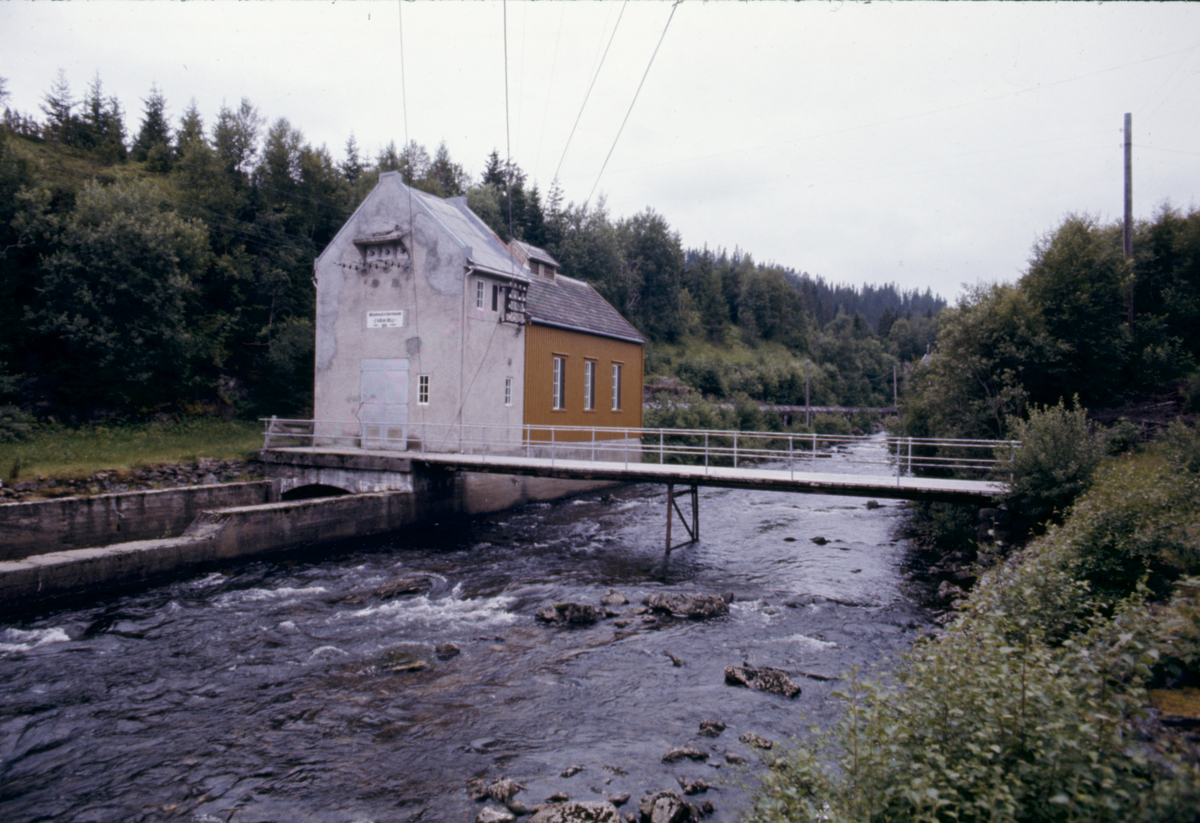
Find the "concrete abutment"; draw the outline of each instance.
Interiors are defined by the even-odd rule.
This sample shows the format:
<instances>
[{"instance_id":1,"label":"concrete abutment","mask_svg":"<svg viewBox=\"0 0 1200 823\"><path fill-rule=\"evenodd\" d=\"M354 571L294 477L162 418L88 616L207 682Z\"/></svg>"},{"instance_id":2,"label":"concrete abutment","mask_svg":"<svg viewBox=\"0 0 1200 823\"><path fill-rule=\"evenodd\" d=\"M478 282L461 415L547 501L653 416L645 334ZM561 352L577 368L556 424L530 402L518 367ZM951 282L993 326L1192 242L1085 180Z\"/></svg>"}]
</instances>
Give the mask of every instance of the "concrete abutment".
<instances>
[{"instance_id":1,"label":"concrete abutment","mask_svg":"<svg viewBox=\"0 0 1200 823\"><path fill-rule=\"evenodd\" d=\"M204 572L230 562L401 531L453 516L481 514L612 486L612 481L582 481L466 472L424 465L402 455L262 453L260 459L267 480L257 483L234 484L0 505L0 613L28 612L78 600L140 588L180 576ZM305 497L306 490L319 487L348 494L287 500L283 496Z\"/></svg>"}]
</instances>

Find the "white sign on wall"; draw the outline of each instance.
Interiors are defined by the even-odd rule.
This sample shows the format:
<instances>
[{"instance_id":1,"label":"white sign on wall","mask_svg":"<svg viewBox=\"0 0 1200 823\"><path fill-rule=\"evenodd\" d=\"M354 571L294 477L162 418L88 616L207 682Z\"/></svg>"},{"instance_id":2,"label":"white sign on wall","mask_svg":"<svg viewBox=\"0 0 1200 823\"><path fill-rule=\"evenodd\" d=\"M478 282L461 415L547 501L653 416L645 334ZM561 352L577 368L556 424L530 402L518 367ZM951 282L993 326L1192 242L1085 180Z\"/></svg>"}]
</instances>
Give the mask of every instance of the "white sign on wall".
<instances>
[{"instance_id":1,"label":"white sign on wall","mask_svg":"<svg viewBox=\"0 0 1200 823\"><path fill-rule=\"evenodd\" d=\"M396 328L404 326L404 310L394 310L392 311L369 311L366 313L368 329L379 328Z\"/></svg>"}]
</instances>

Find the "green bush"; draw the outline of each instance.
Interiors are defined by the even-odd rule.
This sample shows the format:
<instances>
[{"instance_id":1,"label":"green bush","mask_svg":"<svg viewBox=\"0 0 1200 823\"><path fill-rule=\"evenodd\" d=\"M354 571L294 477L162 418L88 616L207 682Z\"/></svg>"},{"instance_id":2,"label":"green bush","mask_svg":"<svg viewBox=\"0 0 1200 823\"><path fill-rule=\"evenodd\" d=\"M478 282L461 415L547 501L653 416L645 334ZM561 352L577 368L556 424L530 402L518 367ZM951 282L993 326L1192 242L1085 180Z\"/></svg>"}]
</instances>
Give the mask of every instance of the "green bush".
<instances>
[{"instance_id":1,"label":"green bush","mask_svg":"<svg viewBox=\"0 0 1200 823\"><path fill-rule=\"evenodd\" d=\"M24 412L18 407L14 405L0 405L0 443L14 442L25 438L31 433L35 419Z\"/></svg>"},{"instance_id":2,"label":"green bush","mask_svg":"<svg viewBox=\"0 0 1200 823\"><path fill-rule=\"evenodd\" d=\"M1089 432L1085 411L1081 408L1067 409L1061 400L1057 405L1031 409L1027 420L1017 420L1011 425L1013 436L1023 444L1014 451L1005 446L998 449L996 474L1010 483L1003 498L1018 525L1030 530L1041 530L1047 523L1060 521L1064 512L1086 488L1103 455L1103 448Z\"/></svg>"},{"instance_id":3,"label":"green bush","mask_svg":"<svg viewBox=\"0 0 1200 823\"><path fill-rule=\"evenodd\" d=\"M842 414L820 414L812 417L812 429L819 434L840 435L850 435L852 430L850 423Z\"/></svg>"},{"instance_id":4,"label":"green bush","mask_svg":"<svg viewBox=\"0 0 1200 823\"><path fill-rule=\"evenodd\" d=\"M855 674L840 697L846 701L846 713L835 726L817 732L775 763L757 795L751 819L757 823L871 821L1193 821L1200 804L1200 765L1169 735L1147 733L1148 687L1194 682L1200 677L1200 581L1177 579L1200 568L1200 435L1177 424L1164 442L1149 451L1110 462L1096 473L1094 486L1074 504L1065 522L982 576L961 613L941 638L918 642L888 677L863 681ZM1154 601L1167 597L1173 584L1179 591L1166 605Z\"/></svg>"},{"instance_id":5,"label":"green bush","mask_svg":"<svg viewBox=\"0 0 1200 823\"><path fill-rule=\"evenodd\" d=\"M995 614L958 627L940 641L920 644L887 681L849 680L847 690L836 695L847 702L844 718L780 760L764 780L750 819L758 823L892 821L1147 821L1192 821L1200 798L1200 770L1165 744L1150 746L1137 733L1147 688L1161 654L1156 625L1136 598L1110 620L1100 621L1079 641L1054 647L1029 630L1018 644L1008 642Z\"/></svg>"}]
</instances>

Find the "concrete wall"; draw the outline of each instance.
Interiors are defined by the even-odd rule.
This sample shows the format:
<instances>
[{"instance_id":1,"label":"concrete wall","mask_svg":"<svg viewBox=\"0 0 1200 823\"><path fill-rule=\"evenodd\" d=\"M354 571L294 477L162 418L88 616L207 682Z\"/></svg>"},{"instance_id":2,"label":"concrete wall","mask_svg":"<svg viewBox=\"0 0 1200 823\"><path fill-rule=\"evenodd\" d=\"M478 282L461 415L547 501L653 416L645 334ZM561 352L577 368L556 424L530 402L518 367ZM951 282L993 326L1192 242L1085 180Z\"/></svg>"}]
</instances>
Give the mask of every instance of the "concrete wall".
<instances>
[{"instance_id":1,"label":"concrete wall","mask_svg":"<svg viewBox=\"0 0 1200 823\"><path fill-rule=\"evenodd\" d=\"M215 485L5 504L0 505L0 561L83 547L181 535L204 510L266 503L278 500L279 490L269 481Z\"/></svg>"},{"instance_id":2,"label":"concrete wall","mask_svg":"<svg viewBox=\"0 0 1200 823\"><path fill-rule=\"evenodd\" d=\"M86 596L106 595L156 583L170 577L199 573L224 563L270 553L394 531L432 518L450 514L454 496L442 490L436 493L380 493L232 508L203 513L183 536L37 555L19 560L0 561L0 614L46 607Z\"/></svg>"},{"instance_id":3,"label":"concrete wall","mask_svg":"<svg viewBox=\"0 0 1200 823\"><path fill-rule=\"evenodd\" d=\"M0 559L0 614L39 609L85 597L105 596L180 576L199 573L233 561L399 531L443 518L498 511L529 502L553 499L615 484L600 482L468 473L415 465L397 456L321 454L320 465L301 465L300 459L314 456L274 452L277 461L263 464L273 483L231 484L257 488L261 494L297 488L308 479L327 486L339 478L351 486L370 481L386 489L405 487L404 491L388 490L317 499L230 506L199 512L181 536L166 536L166 530L152 539L116 543L136 533L125 529L113 539L97 541L97 547L68 549L67 543L38 542L29 557ZM104 511L103 507L82 506L83 499L64 499L61 510L39 509L52 522L64 521L64 512ZM232 490L230 485L176 491L193 491L190 502L194 505L207 490ZM168 492L150 492L132 497L158 499ZM133 504L116 504L132 521ZM176 495L174 508L181 511L187 495Z\"/></svg>"}]
</instances>

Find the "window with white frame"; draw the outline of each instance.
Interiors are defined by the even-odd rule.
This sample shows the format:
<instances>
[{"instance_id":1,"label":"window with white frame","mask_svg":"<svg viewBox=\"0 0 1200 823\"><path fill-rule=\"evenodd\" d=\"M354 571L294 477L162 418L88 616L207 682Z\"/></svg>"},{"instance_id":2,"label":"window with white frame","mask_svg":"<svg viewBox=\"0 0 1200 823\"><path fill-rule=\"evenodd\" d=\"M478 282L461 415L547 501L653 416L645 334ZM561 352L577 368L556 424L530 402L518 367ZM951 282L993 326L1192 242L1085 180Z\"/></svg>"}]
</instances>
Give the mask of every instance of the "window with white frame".
<instances>
[{"instance_id":1,"label":"window with white frame","mask_svg":"<svg viewBox=\"0 0 1200 823\"><path fill-rule=\"evenodd\" d=\"M612 368L612 411L619 411L621 408L621 377L622 365L617 363L613 363Z\"/></svg>"},{"instance_id":2,"label":"window with white frame","mask_svg":"<svg viewBox=\"0 0 1200 823\"><path fill-rule=\"evenodd\" d=\"M591 411L595 409L595 361L587 360L584 365L585 370L584 379L584 409Z\"/></svg>"},{"instance_id":3,"label":"window with white frame","mask_svg":"<svg viewBox=\"0 0 1200 823\"><path fill-rule=\"evenodd\" d=\"M429 375L422 374L418 376L418 397L417 399L418 405L429 405Z\"/></svg>"},{"instance_id":4,"label":"window with white frame","mask_svg":"<svg viewBox=\"0 0 1200 823\"><path fill-rule=\"evenodd\" d=\"M553 357L553 409L557 410L561 410L565 409L565 357Z\"/></svg>"},{"instance_id":5,"label":"window with white frame","mask_svg":"<svg viewBox=\"0 0 1200 823\"><path fill-rule=\"evenodd\" d=\"M512 397L513 377L506 377L504 385L504 405L507 407L512 405Z\"/></svg>"},{"instance_id":6,"label":"window with white frame","mask_svg":"<svg viewBox=\"0 0 1200 823\"><path fill-rule=\"evenodd\" d=\"M481 279L476 280L476 296L475 301L477 309L484 309L485 282Z\"/></svg>"}]
</instances>

